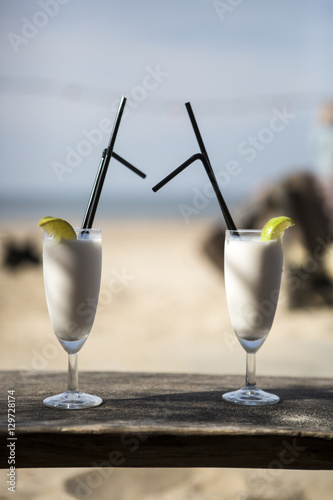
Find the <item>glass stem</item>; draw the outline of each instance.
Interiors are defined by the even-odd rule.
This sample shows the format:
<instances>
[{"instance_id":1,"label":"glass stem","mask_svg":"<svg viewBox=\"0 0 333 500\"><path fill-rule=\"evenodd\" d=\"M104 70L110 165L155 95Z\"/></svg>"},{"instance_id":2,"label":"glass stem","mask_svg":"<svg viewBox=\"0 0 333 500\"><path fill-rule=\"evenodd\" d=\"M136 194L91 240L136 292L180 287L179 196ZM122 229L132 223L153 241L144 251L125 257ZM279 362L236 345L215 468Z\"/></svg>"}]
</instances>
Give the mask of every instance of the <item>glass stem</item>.
<instances>
[{"instance_id":1,"label":"glass stem","mask_svg":"<svg viewBox=\"0 0 333 500\"><path fill-rule=\"evenodd\" d=\"M78 353L68 354L68 391L78 391Z\"/></svg>"},{"instance_id":2,"label":"glass stem","mask_svg":"<svg viewBox=\"0 0 333 500\"><path fill-rule=\"evenodd\" d=\"M246 386L256 386L256 354L247 352L246 357Z\"/></svg>"}]
</instances>

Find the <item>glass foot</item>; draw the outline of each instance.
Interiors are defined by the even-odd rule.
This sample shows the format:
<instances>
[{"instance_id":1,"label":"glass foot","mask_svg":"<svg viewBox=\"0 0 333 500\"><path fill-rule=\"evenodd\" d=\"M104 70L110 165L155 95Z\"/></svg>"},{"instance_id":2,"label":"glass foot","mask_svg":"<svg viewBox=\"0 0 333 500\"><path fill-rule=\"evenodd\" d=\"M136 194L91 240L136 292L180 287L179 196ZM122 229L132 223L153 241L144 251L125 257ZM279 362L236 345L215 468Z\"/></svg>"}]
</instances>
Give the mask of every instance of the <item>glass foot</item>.
<instances>
[{"instance_id":1,"label":"glass foot","mask_svg":"<svg viewBox=\"0 0 333 500\"><path fill-rule=\"evenodd\" d=\"M244 388L231 392L226 393L221 396L226 402L242 405L257 406L272 405L276 404L280 401L279 397L273 394L264 391L260 389L255 386L245 386Z\"/></svg>"},{"instance_id":2,"label":"glass foot","mask_svg":"<svg viewBox=\"0 0 333 500\"><path fill-rule=\"evenodd\" d=\"M100 405L103 401L100 397L78 391L68 391L57 395L51 396L43 400L43 402L46 406L54 408L74 410L79 409L83 409L93 407Z\"/></svg>"}]
</instances>

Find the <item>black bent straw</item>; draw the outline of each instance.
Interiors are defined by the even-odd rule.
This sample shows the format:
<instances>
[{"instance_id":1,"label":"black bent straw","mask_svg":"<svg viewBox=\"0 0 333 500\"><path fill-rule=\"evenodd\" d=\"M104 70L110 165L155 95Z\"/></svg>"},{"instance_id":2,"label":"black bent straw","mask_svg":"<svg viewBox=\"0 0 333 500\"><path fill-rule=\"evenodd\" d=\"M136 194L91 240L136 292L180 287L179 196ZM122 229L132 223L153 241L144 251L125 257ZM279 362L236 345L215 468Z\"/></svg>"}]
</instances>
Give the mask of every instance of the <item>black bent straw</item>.
<instances>
[{"instance_id":1,"label":"black bent straw","mask_svg":"<svg viewBox=\"0 0 333 500\"><path fill-rule=\"evenodd\" d=\"M112 156L121 163L143 178L147 177L146 175L127 161L115 153L113 150L117 134L124 109L126 103L126 99L124 96L121 100L115 120L108 147L103 150L102 156L94 183L89 200L83 220L82 225L82 229L88 229L92 227L102 189L109 164Z\"/></svg>"},{"instance_id":2,"label":"black bent straw","mask_svg":"<svg viewBox=\"0 0 333 500\"><path fill-rule=\"evenodd\" d=\"M213 171L211 168L205 155L201 153L196 153L187 160L152 188L154 192L156 192L191 164L197 160L201 160L208 176L211 182L213 188L218 200L220 207L225 219L228 229L233 230L237 230L233 222L231 215L219 189L217 181Z\"/></svg>"},{"instance_id":3,"label":"black bent straw","mask_svg":"<svg viewBox=\"0 0 333 500\"><path fill-rule=\"evenodd\" d=\"M220 190L213 170L210 163L210 162L197 124L190 104L189 102L185 104L198 142L201 152L193 155L156 185L152 188L154 192L158 191L161 188L193 162L197 160L201 160L210 180L226 223L229 230L237 231L236 227Z\"/></svg>"},{"instance_id":4,"label":"black bent straw","mask_svg":"<svg viewBox=\"0 0 333 500\"><path fill-rule=\"evenodd\" d=\"M187 102L185 105L193 128L199 145L199 147L203 155L205 155L210 165L210 161L203 141L201 136L200 131L195 118L190 102Z\"/></svg>"},{"instance_id":5,"label":"black bent straw","mask_svg":"<svg viewBox=\"0 0 333 500\"><path fill-rule=\"evenodd\" d=\"M204 163L207 172L210 178L221 209L226 222L226 224L229 230L237 230L237 229L222 195L220 190L213 170L198 126L190 103L188 101L185 105L195 134L202 154L206 161L207 165Z\"/></svg>"},{"instance_id":6,"label":"black bent straw","mask_svg":"<svg viewBox=\"0 0 333 500\"><path fill-rule=\"evenodd\" d=\"M146 174L145 174L137 168L124 159L119 155L113 151L112 153L112 157L113 157L125 166L141 177L144 178L146 177Z\"/></svg>"}]
</instances>

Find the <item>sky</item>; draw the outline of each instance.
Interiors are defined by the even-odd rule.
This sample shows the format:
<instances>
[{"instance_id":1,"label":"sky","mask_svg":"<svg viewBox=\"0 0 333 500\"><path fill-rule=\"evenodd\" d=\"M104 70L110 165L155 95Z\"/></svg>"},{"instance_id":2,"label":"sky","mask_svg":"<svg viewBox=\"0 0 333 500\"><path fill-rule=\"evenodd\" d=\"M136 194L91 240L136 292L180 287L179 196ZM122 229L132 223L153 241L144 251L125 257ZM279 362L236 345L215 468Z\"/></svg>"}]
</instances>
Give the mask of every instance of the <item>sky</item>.
<instances>
[{"instance_id":1,"label":"sky","mask_svg":"<svg viewBox=\"0 0 333 500\"><path fill-rule=\"evenodd\" d=\"M332 97L333 2L326 0L269 0L141 0L0 0L0 55L1 67L0 96L1 206L29 199L37 205L44 200L87 203L102 153L108 143L111 129L121 97L127 96L125 112L113 150L147 174L144 181L112 158L102 194L102 200L141 200L152 206L169 202L178 204L199 194L208 197L209 189L205 172L199 162L195 163L155 195L150 188L199 149L184 104L191 103L213 167L227 200L249 197L268 184L288 175L293 170L316 169L316 157L311 138L319 105Z\"/></svg>"}]
</instances>

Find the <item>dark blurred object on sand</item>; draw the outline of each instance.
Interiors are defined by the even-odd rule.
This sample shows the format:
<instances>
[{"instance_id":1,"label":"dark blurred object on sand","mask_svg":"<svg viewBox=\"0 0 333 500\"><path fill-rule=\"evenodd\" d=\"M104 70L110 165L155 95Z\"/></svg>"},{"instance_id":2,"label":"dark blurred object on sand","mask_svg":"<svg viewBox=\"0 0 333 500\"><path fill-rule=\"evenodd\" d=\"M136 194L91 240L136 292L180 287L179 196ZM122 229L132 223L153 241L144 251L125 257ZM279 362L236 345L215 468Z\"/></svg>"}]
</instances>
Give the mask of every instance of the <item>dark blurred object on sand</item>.
<instances>
[{"instance_id":1,"label":"dark blurred object on sand","mask_svg":"<svg viewBox=\"0 0 333 500\"><path fill-rule=\"evenodd\" d=\"M287 288L288 304L289 308L297 308L309 306L320 306L333 304L333 248L332 215L325 204L321 191L315 177L309 173L295 173L282 180L273 187L259 203L245 210L238 224L238 228L251 229L261 229L270 218L282 215L288 216L294 219L296 225L290 230L286 231L284 238L286 242L285 248L284 279ZM213 231L211 235L204 244L204 251L211 261L223 272L224 238L224 230L218 229Z\"/></svg>"},{"instance_id":2,"label":"dark blurred object on sand","mask_svg":"<svg viewBox=\"0 0 333 500\"><path fill-rule=\"evenodd\" d=\"M4 242L4 247L3 266L11 270L15 270L24 265L38 265L42 262L34 246L30 241L18 242L13 240L9 240Z\"/></svg>"}]
</instances>

